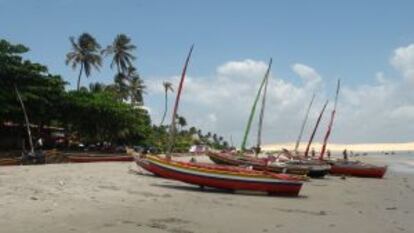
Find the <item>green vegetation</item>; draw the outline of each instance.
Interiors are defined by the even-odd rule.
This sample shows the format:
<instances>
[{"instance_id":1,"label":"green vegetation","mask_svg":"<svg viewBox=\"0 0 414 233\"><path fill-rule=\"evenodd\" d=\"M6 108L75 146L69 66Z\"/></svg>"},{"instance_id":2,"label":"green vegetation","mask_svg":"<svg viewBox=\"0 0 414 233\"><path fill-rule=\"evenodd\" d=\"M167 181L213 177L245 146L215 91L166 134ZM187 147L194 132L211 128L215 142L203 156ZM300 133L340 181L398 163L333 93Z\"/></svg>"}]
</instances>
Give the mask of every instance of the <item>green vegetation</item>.
<instances>
[{"instance_id":1,"label":"green vegetation","mask_svg":"<svg viewBox=\"0 0 414 233\"><path fill-rule=\"evenodd\" d=\"M6 121L18 124L23 128L25 124L23 113L15 92L15 85L18 89L25 105L30 124L38 126L39 132L46 126L55 126L64 128L68 138L74 138L79 142L90 144L106 141L116 145L139 145L156 147L164 151L168 145L169 135L169 126L162 125L167 114L168 91L173 91L172 84L167 82L163 83L165 90L165 105L162 122L160 126L153 125L149 115L143 106L144 102L145 85L133 63L136 59L133 53L137 47L132 43L130 38L123 34L117 35L113 43L101 51L101 47L95 38L88 33L84 33L77 38L71 36L70 41L72 46L71 51L66 54L66 63L75 69L79 67L76 90L65 90L67 83L60 75L50 74L46 66L22 58L23 54L30 50L22 44L12 44L5 40L0 40L0 105L0 129ZM208 133L204 135L196 127L188 127L186 119L182 116L177 116L177 122L179 129L175 142L175 152L186 152L192 144L203 144L219 149L228 148L228 143L215 134ZM102 63L102 56L112 58L111 68L117 68L113 84L91 83L88 88L81 86L81 79L84 74L88 78L94 69L99 71Z\"/></svg>"}]
</instances>

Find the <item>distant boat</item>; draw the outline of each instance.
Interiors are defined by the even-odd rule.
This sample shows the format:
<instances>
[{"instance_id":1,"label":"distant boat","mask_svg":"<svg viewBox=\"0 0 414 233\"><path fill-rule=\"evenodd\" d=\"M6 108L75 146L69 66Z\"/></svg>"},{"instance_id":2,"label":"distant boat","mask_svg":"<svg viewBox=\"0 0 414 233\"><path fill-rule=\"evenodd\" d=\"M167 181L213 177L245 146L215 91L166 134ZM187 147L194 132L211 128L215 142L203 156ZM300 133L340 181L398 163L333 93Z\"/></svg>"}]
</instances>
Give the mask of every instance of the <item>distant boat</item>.
<instances>
[{"instance_id":1,"label":"distant boat","mask_svg":"<svg viewBox=\"0 0 414 233\"><path fill-rule=\"evenodd\" d=\"M129 162L134 160L133 156L127 155L71 155L67 156L68 161L74 163L80 163L99 162Z\"/></svg>"}]
</instances>

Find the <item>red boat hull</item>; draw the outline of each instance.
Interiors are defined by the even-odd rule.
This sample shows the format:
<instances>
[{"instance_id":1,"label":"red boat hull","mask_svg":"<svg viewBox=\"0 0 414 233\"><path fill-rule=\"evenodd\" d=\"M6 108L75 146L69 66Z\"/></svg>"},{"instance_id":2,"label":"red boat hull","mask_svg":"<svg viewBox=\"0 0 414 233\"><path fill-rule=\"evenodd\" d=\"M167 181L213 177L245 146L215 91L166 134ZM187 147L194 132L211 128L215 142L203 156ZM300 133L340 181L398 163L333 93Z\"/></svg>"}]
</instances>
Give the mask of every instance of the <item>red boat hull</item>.
<instances>
[{"instance_id":1,"label":"red boat hull","mask_svg":"<svg viewBox=\"0 0 414 233\"><path fill-rule=\"evenodd\" d=\"M187 183L196 185L216 188L230 190L246 190L266 192L273 195L296 196L298 195L302 186L302 182L296 181L271 179L271 177L264 179L257 178L259 179L245 177L245 179L241 176L224 175L225 171L218 168L216 172L206 172L200 171L189 163L186 165L196 169L187 169L184 167L179 167L169 166L168 162L159 163L151 160L140 159L137 160L137 164L152 173L159 176L170 179L177 180ZM287 178L291 176L283 174ZM248 173L249 170L243 170ZM252 171L256 173L258 171ZM242 170L238 168L237 170Z\"/></svg>"},{"instance_id":2,"label":"red boat hull","mask_svg":"<svg viewBox=\"0 0 414 233\"><path fill-rule=\"evenodd\" d=\"M10 159L6 158L4 159L0 159L0 166L8 166L17 165L21 164L21 161L17 159Z\"/></svg>"},{"instance_id":3,"label":"red boat hull","mask_svg":"<svg viewBox=\"0 0 414 233\"><path fill-rule=\"evenodd\" d=\"M332 164L330 173L336 175L345 175L361 177L380 178L382 178L386 172L387 168L386 166L380 166L368 165L362 166L358 164L350 165L343 164L339 163L340 164L333 163L335 164Z\"/></svg>"},{"instance_id":4,"label":"red boat hull","mask_svg":"<svg viewBox=\"0 0 414 233\"><path fill-rule=\"evenodd\" d=\"M98 162L129 162L134 160L135 159L131 156L69 156L67 157L69 161L69 162L78 163Z\"/></svg>"}]
</instances>

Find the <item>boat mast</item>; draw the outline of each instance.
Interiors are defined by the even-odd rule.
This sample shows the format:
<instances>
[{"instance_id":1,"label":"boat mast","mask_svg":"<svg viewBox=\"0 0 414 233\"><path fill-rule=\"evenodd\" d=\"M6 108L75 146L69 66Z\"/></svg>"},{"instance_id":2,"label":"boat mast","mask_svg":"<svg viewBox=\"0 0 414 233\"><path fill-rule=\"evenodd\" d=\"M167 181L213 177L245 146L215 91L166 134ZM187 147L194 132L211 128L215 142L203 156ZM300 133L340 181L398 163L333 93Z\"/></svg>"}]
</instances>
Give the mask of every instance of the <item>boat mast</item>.
<instances>
[{"instance_id":1,"label":"boat mast","mask_svg":"<svg viewBox=\"0 0 414 233\"><path fill-rule=\"evenodd\" d=\"M261 110L260 112L258 130L257 140L256 151L256 156L257 158L259 151L260 153L261 140L262 130L264 115L265 106L266 102L267 88L269 80L269 75L271 68L272 62L272 58L270 58L270 59L267 71L266 70L265 79L266 79L263 93Z\"/></svg>"},{"instance_id":2,"label":"boat mast","mask_svg":"<svg viewBox=\"0 0 414 233\"><path fill-rule=\"evenodd\" d=\"M326 150L327 143L331 132L334 120L335 114L336 114L336 110L338 98L340 87L340 79L338 79L337 86L336 94L335 99L334 108L331 114L331 118L329 124L328 129L325 136L323 145L321 151L320 155L320 159L322 160L325 152Z\"/></svg>"},{"instance_id":3,"label":"boat mast","mask_svg":"<svg viewBox=\"0 0 414 233\"><path fill-rule=\"evenodd\" d=\"M26 110L25 106L17 87L15 83L14 85L13 83L15 91L22 109L23 112L26 125L26 129L27 131L29 144L30 148L30 151L33 155L34 153L34 149L32 137L30 128L30 124Z\"/></svg>"},{"instance_id":4,"label":"boat mast","mask_svg":"<svg viewBox=\"0 0 414 233\"><path fill-rule=\"evenodd\" d=\"M263 79L261 83L258 91L255 98L248 120L243 139L241 146L241 151L245 151L245 150L247 139L251 126L257 104L258 101L260 97L261 91L262 90L267 78L268 72L266 72L266 74ZM269 71L269 68L268 69Z\"/></svg>"},{"instance_id":5,"label":"boat mast","mask_svg":"<svg viewBox=\"0 0 414 233\"><path fill-rule=\"evenodd\" d=\"M301 126L300 132L297 140L296 143L294 151L297 153L304 130L306 123L307 122L311 107L315 98L315 94L313 94L311 101L308 106L304 120Z\"/></svg>"},{"instance_id":6,"label":"boat mast","mask_svg":"<svg viewBox=\"0 0 414 233\"><path fill-rule=\"evenodd\" d=\"M308 144L305 151L305 157L308 157L309 150L315 135L318 128L320 122L325 110L328 103L328 100L327 100L324 105L322 110L319 115L316 123L312 133L309 140Z\"/></svg>"},{"instance_id":7,"label":"boat mast","mask_svg":"<svg viewBox=\"0 0 414 233\"><path fill-rule=\"evenodd\" d=\"M194 44L191 47L185 62L185 64L183 68L179 85L177 92L173 111L172 120L170 127L170 138L167 152L167 156L169 159L171 153L173 149L174 142L176 130L176 117L180 99L184 81L186 74L187 69L191 56L193 50Z\"/></svg>"}]
</instances>

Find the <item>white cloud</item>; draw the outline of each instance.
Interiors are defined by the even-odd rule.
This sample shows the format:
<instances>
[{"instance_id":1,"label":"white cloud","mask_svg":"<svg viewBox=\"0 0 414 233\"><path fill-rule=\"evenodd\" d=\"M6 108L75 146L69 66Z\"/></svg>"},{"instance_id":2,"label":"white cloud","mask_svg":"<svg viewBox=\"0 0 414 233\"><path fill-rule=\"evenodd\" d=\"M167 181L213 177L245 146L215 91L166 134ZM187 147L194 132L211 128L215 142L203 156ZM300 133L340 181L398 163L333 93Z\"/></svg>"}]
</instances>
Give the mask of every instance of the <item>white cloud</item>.
<instances>
[{"instance_id":1,"label":"white cloud","mask_svg":"<svg viewBox=\"0 0 414 233\"><path fill-rule=\"evenodd\" d=\"M252 79L253 76L254 77L263 76L263 74L266 70L268 65L265 62L261 61L257 61L250 59L246 59L242 61L231 61L224 64L217 68L217 73L219 77L221 77L233 79L241 79L239 78Z\"/></svg>"},{"instance_id":2,"label":"white cloud","mask_svg":"<svg viewBox=\"0 0 414 233\"><path fill-rule=\"evenodd\" d=\"M258 61L247 59L245 60L228 62L218 67L215 74L211 77L197 77L189 76L186 80L180 108L180 114L186 117L190 125L195 125L202 128L205 131L217 132L227 138L231 135L236 143L240 143L252 104L262 79L267 69L267 64L263 61ZM297 86L276 77L271 72L270 82L268 88L268 95L265 122L264 141L268 143L273 142L275 136L284 140L292 140L299 129L297 125L303 117L305 104L310 100L313 90L309 90L309 86ZM174 83L178 83L178 76L173 76L168 78L149 79L148 84L148 93L156 98L161 98L163 93L162 84L162 80L168 80ZM250 136L250 141L255 140L257 125L257 121L254 122ZM161 114L155 114L152 115L156 122ZM170 98L170 107L174 98ZM162 108L160 103L160 112ZM157 109L155 106L151 109Z\"/></svg>"},{"instance_id":3,"label":"white cloud","mask_svg":"<svg viewBox=\"0 0 414 233\"><path fill-rule=\"evenodd\" d=\"M414 83L414 44L410 44L409 46L397 48L394 52L393 56L390 61L393 66L399 71L400 71L405 78L407 80L413 83Z\"/></svg>"},{"instance_id":4,"label":"white cloud","mask_svg":"<svg viewBox=\"0 0 414 233\"><path fill-rule=\"evenodd\" d=\"M399 119L405 118L409 120L414 119L414 105L405 105L398 107L392 111L390 115L392 118Z\"/></svg>"},{"instance_id":5,"label":"white cloud","mask_svg":"<svg viewBox=\"0 0 414 233\"><path fill-rule=\"evenodd\" d=\"M410 124L414 116L414 96L409 85L405 85L402 78L388 78L382 71L372 75L373 84L349 86L344 82L340 95L336 120L330 141L347 143L360 142L384 142L407 141L413 140L414 124ZM267 62L247 59L238 61L230 61L218 67L213 75L206 77L195 77L190 75L186 81L179 113L187 118L189 125L194 125L201 128L205 132L215 132L229 140L231 134L235 144L239 144L241 140L253 100L267 67ZM313 92L318 88L318 95L313 107L305 133L304 140L308 139L311 130L322 107L323 103L328 97L332 100L335 87L324 88L324 79L315 68L298 63L291 66L292 70L305 81L300 84L295 84L277 77L272 72L268 90L267 106L265 114L263 137L264 143L286 142L295 140L305 113L305 109L309 102ZM156 99L160 101L151 106L153 119L158 123L163 107L163 96L162 81L168 80L175 84L179 82L179 76L149 78L147 83L148 87L148 99ZM398 48L391 59L393 65L401 71L404 78L410 77L410 65L406 60L412 59L403 48ZM316 138L320 142L326 129L333 103L331 101L322 121L321 126ZM249 139L250 143L256 141L257 115ZM170 95L170 110L174 98ZM272 68L277 71L277 66Z\"/></svg>"},{"instance_id":6,"label":"white cloud","mask_svg":"<svg viewBox=\"0 0 414 233\"><path fill-rule=\"evenodd\" d=\"M291 66L291 67L294 72L306 82L319 82L322 80L321 76L317 73L315 69L309 66L303 64L297 63Z\"/></svg>"}]
</instances>

